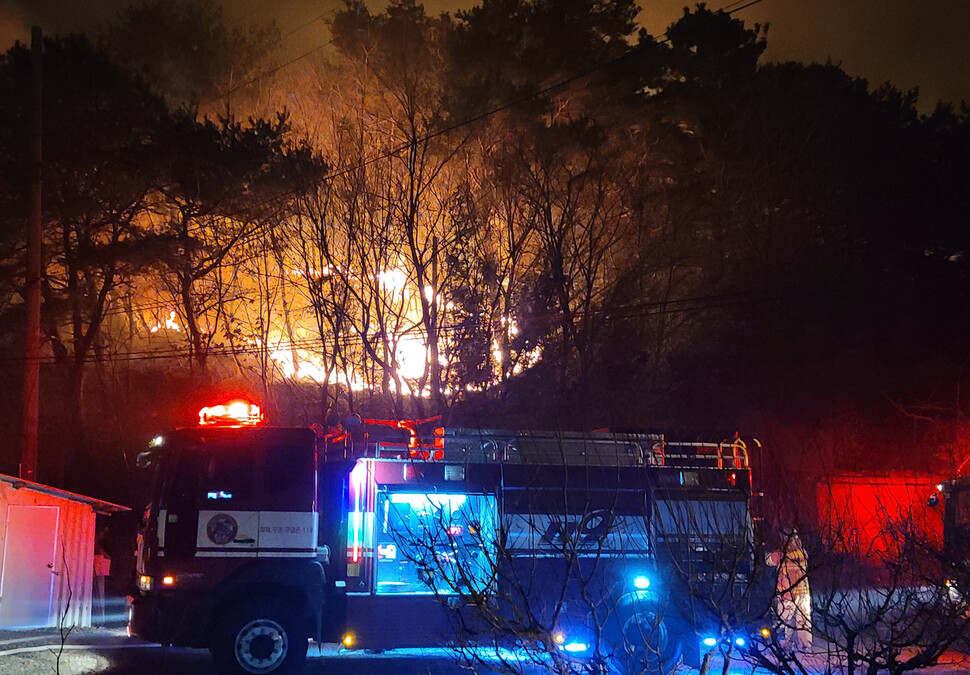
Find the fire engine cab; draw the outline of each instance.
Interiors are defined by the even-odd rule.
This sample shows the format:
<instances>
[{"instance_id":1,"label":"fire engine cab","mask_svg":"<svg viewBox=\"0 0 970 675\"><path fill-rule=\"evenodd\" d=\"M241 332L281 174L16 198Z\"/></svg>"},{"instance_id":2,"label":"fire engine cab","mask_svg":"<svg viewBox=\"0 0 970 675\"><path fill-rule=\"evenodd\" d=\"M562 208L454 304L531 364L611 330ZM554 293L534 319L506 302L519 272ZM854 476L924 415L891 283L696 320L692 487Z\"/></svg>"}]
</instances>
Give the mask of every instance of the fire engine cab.
<instances>
[{"instance_id":1,"label":"fire engine cab","mask_svg":"<svg viewBox=\"0 0 970 675\"><path fill-rule=\"evenodd\" d=\"M740 627L758 611L744 601L755 561L750 510L751 479L743 441L678 443L647 433L552 433L436 428L434 420L386 422L352 416L337 426L310 429L266 427L257 406L240 402L203 409L198 425L158 436L138 459L153 481L152 499L145 512L137 550L137 590L130 610L130 633L163 644L209 648L225 672L276 673L297 671L305 661L309 640L363 649L440 646L474 649L516 647L556 660L581 662L623 673L660 672L725 640L745 644Z\"/></svg>"}]
</instances>

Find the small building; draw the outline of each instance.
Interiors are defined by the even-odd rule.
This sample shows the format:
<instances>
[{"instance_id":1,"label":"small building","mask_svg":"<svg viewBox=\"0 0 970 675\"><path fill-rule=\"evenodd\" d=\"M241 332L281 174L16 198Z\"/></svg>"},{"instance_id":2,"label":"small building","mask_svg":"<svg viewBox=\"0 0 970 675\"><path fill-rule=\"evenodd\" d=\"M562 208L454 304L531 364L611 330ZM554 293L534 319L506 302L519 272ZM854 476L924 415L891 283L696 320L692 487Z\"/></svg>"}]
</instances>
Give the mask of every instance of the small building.
<instances>
[{"instance_id":1,"label":"small building","mask_svg":"<svg viewBox=\"0 0 970 675\"><path fill-rule=\"evenodd\" d=\"M819 482L816 487L818 515L821 531L835 550L855 553L869 558L882 556L897 557L901 554L902 537L906 535L918 538L922 544L938 550L942 543L942 520L940 511L926 507L927 497L936 493L937 479L932 475L908 472L883 473L847 473L833 476Z\"/></svg>"},{"instance_id":2,"label":"small building","mask_svg":"<svg viewBox=\"0 0 970 675\"><path fill-rule=\"evenodd\" d=\"M108 515L129 509L123 506L10 476L0 474L0 628L12 629L50 627L86 627L91 625L91 620L96 514Z\"/></svg>"}]
</instances>

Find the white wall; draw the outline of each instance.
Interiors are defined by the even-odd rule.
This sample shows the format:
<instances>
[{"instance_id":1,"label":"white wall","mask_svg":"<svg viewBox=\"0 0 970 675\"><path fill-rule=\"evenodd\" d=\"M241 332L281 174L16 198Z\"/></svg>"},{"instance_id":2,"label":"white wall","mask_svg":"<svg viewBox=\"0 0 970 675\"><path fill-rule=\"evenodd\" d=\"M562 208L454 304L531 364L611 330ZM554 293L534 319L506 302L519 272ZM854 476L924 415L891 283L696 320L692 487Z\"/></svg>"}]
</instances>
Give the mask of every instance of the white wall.
<instances>
[{"instance_id":1,"label":"white wall","mask_svg":"<svg viewBox=\"0 0 970 675\"><path fill-rule=\"evenodd\" d=\"M25 627L32 625L87 627L91 625L91 612L95 515L90 505L34 491L26 487L15 489L8 483L0 482L0 627ZM39 600L35 603L34 618L29 622L24 624L24 607L8 612L8 619L4 619L3 576L9 580L24 577L37 580L49 563L53 565L52 599L48 615L46 603ZM45 532L32 532L30 542L8 541L7 532L11 506L28 507L56 507L58 511L56 532L48 532L53 519L43 516L50 513L50 509L38 509L36 521ZM45 540L54 543L53 560L31 560L26 547L30 545L43 553L39 556L47 559ZM30 511L21 508L15 516L21 523ZM7 583L8 602L16 594ZM18 569L19 565L31 565L30 570Z\"/></svg>"}]
</instances>

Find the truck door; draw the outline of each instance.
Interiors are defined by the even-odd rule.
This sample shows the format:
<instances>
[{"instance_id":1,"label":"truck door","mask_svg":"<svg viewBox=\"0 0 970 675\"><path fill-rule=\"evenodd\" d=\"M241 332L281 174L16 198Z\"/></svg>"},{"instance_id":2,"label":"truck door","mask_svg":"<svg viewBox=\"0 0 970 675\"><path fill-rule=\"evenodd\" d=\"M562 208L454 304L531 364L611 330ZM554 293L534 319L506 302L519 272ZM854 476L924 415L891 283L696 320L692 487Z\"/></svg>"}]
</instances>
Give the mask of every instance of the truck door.
<instances>
[{"instance_id":1,"label":"truck door","mask_svg":"<svg viewBox=\"0 0 970 675\"><path fill-rule=\"evenodd\" d=\"M163 501L158 513L158 538L159 550L169 561L194 557L196 546L196 533L198 525L198 509L196 499L200 484L200 458L197 454L183 450L177 457L174 468L168 479L167 499Z\"/></svg>"},{"instance_id":2,"label":"truck door","mask_svg":"<svg viewBox=\"0 0 970 675\"><path fill-rule=\"evenodd\" d=\"M944 540L948 554L956 560L966 560L970 551L970 489L961 486L953 488L946 502L944 521Z\"/></svg>"},{"instance_id":3,"label":"truck door","mask_svg":"<svg viewBox=\"0 0 970 675\"><path fill-rule=\"evenodd\" d=\"M263 454L262 477L262 494L259 503L259 530L257 543L261 556L316 556L318 540L318 521L315 506L316 476L313 438L289 437L277 439Z\"/></svg>"},{"instance_id":4,"label":"truck door","mask_svg":"<svg viewBox=\"0 0 970 675\"><path fill-rule=\"evenodd\" d=\"M237 551L251 551L255 555L259 524L255 485L257 468L256 453L246 446L227 446L219 444L198 447L188 446L181 449L170 479L167 499L159 513L159 549L169 561L200 556L206 557L225 549Z\"/></svg>"},{"instance_id":5,"label":"truck door","mask_svg":"<svg viewBox=\"0 0 970 675\"><path fill-rule=\"evenodd\" d=\"M237 557L256 556L260 523L258 479L261 473L262 459L265 449L261 444L243 439L240 443L212 444L201 466L201 484L197 493L198 518L195 544L197 557L220 557L229 553Z\"/></svg>"}]
</instances>

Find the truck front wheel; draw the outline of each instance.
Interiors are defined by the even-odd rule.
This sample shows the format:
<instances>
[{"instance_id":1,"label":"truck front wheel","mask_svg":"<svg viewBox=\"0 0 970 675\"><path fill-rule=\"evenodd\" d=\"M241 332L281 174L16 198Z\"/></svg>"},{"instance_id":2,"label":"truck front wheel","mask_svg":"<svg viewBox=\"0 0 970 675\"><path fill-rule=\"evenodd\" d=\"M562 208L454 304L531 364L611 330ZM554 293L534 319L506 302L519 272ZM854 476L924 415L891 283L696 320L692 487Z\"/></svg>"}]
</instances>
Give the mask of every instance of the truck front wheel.
<instances>
[{"instance_id":1,"label":"truck front wheel","mask_svg":"<svg viewBox=\"0 0 970 675\"><path fill-rule=\"evenodd\" d=\"M613 635L611 670L618 675L660 675L673 672L681 656L682 648L682 636L675 623L653 612L629 612L620 612L619 631Z\"/></svg>"},{"instance_id":2,"label":"truck front wheel","mask_svg":"<svg viewBox=\"0 0 970 675\"><path fill-rule=\"evenodd\" d=\"M278 601L257 599L243 603L228 613L215 629L213 642L210 650L223 672L229 675L279 675L298 672L305 664L308 643L306 635L291 613Z\"/></svg>"}]
</instances>

